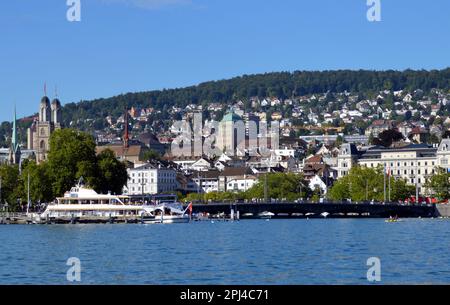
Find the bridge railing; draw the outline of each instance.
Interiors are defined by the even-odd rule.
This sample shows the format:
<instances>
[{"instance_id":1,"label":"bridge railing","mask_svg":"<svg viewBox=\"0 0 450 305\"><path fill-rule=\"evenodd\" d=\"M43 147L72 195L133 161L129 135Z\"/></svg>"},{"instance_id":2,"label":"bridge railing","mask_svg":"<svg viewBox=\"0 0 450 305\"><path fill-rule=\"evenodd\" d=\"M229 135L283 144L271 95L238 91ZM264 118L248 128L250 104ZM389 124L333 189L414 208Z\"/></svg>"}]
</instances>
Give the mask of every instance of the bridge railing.
<instances>
[{"instance_id":1,"label":"bridge railing","mask_svg":"<svg viewBox=\"0 0 450 305\"><path fill-rule=\"evenodd\" d=\"M305 200L290 201L284 200L272 200L266 203L272 204L336 204L349 205L366 204L375 205L404 206L423 206L428 204L401 203L399 202L390 202L382 203L384 202L361 201L342 201L324 200L320 202ZM251 201L247 200L239 200L235 201L213 201L193 202L193 204L204 204L217 205L221 205L250 204L248 205L255 204L266 204L264 200Z\"/></svg>"}]
</instances>

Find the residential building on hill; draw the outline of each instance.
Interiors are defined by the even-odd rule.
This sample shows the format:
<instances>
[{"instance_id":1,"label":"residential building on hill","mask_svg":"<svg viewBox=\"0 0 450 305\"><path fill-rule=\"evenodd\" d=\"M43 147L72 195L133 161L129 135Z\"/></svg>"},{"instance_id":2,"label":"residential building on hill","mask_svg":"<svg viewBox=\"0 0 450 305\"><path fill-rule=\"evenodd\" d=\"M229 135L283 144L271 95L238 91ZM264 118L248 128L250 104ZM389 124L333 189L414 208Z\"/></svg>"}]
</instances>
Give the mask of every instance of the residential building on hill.
<instances>
[{"instance_id":1,"label":"residential building on hill","mask_svg":"<svg viewBox=\"0 0 450 305\"><path fill-rule=\"evenodd\" d=\"M125 146L121 144L109 144L111 145L97 146L96 149L96 153L99 154L103 151L109 149L113 151L117 159L121 161L128 161L137 164L142 162L144 153L149 149L143 145L133 145Z\"/></svg>"}]
</instances>

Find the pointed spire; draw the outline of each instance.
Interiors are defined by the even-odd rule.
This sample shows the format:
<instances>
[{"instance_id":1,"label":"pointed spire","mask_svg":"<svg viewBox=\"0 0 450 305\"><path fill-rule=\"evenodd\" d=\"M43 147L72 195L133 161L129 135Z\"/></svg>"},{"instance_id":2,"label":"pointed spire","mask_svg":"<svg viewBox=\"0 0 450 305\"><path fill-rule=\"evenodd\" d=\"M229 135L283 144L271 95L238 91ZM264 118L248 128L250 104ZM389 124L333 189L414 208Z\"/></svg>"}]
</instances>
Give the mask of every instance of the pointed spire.
<instances>
[{"instance_id":1,"label":"pointed spire","mask_svg":"<svg viewBox=\"0 0 450 305\"><path fill-rule=\"evenodd\" d=\"M125 125L124 142L123 140L124 147L125 149L129 148L129 138L128 121L128 109L126 106L125 111Z\"/></svg>"},{"instance_id":2,"label":"pointed spire","mask_svg":"<svg viewBox=\"0 0 450 305\"><path fill-rule=\"evenodd\" d=\"M14 105L14 116L12 132L12 137L11 141L13 152L16 152L17 150L18 143L17 142L17 128L16 121L17 121L16 114L16 105Z\"/></svg>"},{"instance_id":3,"label":"pointed spire","mask_svg":"<svg viewBox=\"0 0 450 305\"><path fill-rule=\"evenodd\" d=\"M45 81L44 84L44 96L47 96L47 86Z\"/></svg>"}]
</instances>

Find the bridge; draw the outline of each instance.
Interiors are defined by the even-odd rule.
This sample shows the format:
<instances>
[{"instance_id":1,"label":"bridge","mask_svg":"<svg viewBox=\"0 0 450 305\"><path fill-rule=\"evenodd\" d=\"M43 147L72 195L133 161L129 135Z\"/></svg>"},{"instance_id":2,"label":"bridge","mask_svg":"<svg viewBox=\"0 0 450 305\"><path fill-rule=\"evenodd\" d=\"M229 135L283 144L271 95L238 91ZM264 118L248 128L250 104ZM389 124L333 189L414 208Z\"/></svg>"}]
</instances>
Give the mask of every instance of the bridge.
<instances>
[{"instance_id":1,"label":"bridge","mask_svg":"<svg viewBox=\"0 0 450 305\"><path fill-rule=\"evenodd\" d=\"M427 218L435 217L439 216L435 205L405 205L393 203L389 204L377 203L317 203L305 202L303 203L219 203L197 204L193 204L193 213L208 213L211 215L217 215L221 214L230 215L232 210L235 214L239 212L240 218L258 218L258 213L269 212L276 214L271 218L323 218L322 213L328 213L328 218L387 218L397 216L401 218L416 218L420 217Z\"/></svg>"}]
</instances>

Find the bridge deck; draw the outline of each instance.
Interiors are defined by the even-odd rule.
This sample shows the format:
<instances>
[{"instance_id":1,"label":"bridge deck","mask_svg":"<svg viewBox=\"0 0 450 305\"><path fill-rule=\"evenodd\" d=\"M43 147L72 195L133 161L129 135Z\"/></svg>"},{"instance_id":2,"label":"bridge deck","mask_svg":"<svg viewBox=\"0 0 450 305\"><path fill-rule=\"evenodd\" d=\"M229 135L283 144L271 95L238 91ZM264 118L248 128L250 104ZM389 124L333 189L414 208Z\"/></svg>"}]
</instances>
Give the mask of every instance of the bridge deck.
<instances>
[{"instance_id":1,"label":"bridge deck","mask_svg":"<svg viewBox=\"0 0 450 305\"><path fill-rule=\"evenodd\" d=\"M362 203L358 204L352 203L257 203L212 203L208 204L193 204L193 213L207 213L214 215L223 213L229 215L232 208L235 214L238 210L241 217L245 214L253 214L254 217L263 212L270 212L275 214L275 217L300 217L314 217L326 212L331 217L353 217L376 218L386 218L390 216L397 216L402 218L435 217L437 216L435 205L412 205L390 204L378 204Z\"/></svg>"}]
</instances>

